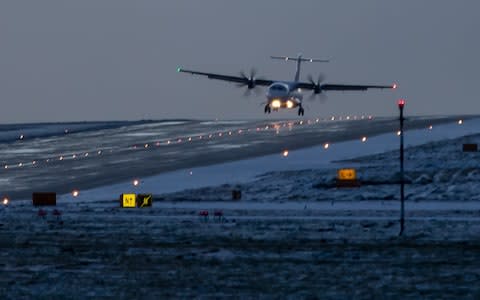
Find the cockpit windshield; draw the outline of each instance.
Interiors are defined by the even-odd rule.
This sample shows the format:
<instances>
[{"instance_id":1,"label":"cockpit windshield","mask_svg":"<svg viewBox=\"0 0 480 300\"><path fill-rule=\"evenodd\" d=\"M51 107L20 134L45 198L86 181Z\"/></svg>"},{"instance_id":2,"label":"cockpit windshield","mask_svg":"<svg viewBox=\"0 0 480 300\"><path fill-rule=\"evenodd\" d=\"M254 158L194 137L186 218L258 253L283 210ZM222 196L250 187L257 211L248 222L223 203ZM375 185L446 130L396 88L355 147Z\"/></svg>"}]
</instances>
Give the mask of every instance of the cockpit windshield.
<instances>
[{"instance_id":1,"label":"cockpit windshield","mask_svg":"<svg viewBox=\"0 0 480 300\"><path fill-rule=\"evenodd\" d=\"M275 84L277 85L272 85L270 88L270 90L276 91L280 91L284 92L287 91L286 87L284 85Z\"/></svg>"}]
</instances>

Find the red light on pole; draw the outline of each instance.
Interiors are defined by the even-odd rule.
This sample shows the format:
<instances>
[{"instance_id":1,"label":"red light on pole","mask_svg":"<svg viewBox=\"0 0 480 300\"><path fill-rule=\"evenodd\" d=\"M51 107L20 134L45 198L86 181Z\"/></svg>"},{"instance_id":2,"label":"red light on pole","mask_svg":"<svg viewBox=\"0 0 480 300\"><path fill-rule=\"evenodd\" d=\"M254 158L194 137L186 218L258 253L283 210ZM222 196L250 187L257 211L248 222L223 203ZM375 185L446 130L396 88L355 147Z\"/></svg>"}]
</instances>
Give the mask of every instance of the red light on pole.
<instances>
[{"instance_id":1,"label":"red light on pole","mask_svg":"<svg viewBox=\"0 0 480 300\"><path fill-rule=\"evenodd\" d=\"M398 107L401 109L403 109L403 108L405 105L405 100L403 99L399 99L397 103L398 103Z\"/></svg>"}]
</instances>

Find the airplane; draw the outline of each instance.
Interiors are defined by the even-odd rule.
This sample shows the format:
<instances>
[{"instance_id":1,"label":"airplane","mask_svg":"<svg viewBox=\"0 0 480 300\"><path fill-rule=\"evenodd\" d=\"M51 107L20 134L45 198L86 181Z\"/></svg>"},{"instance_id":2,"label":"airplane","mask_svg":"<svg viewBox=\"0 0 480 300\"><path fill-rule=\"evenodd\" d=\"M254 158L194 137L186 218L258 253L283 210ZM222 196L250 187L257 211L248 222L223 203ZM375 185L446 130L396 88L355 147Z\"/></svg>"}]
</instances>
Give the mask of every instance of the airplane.
<instances>
[{"instance_id":1,"label":"airplane","mask_svg":"<svg viewBox=\"0 0 480 300\"><path fill-rule=\"evenodd\" d=\"M297 57L281 56L271 56L272 59L280 59L286 61L296 61L296 73L293 81L279 81L257 78L255 70L252 70L248 77L244 72L240 72L240 76L234 76L188 70L180 67L176 71L197 75L206 76L207 78L237 83L239 87L247 86L248 91L260 86L268 86L266 94L267 101L263 111L269 114L272 110L277 111L280 109L293 109L298 108L298 116L304 116L304 109L302 103L303 97L302 90L313 90L312 97L324 95L324 91L364 91L370 89L396 89L398 85L357 85L335 84L322 83L324 79L321 74L316 82L310 75L308 78L308 82L300 81L300 71L302 62L329 62L329 60L316 59L310 58L303 58L301 53Z\"/></svg>"}]
</instances>

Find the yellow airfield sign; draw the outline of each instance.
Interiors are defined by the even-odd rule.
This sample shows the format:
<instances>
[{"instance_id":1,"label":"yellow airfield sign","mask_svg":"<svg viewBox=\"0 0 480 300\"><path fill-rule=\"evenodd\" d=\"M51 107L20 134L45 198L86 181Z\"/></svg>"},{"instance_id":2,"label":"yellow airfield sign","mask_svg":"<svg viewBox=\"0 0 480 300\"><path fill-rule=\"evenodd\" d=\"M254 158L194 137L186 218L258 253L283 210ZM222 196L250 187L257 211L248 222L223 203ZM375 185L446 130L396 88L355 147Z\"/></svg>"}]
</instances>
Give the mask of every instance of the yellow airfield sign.
<instances>
[{"instance_id":1,"label":"yellow airfield sign","mask_svg":"<svg viewBox=\"0 0 480 300\"><path fill-rule=\"evenodd\" d=\"M135 208L136 206L136 194L121 194L121 206L125 208Z\"/></svg>"},{"instance_id":2,"label":"yellow airfield sign","mask_svg":"<svg viewBox=\"0 0 480 300\"><path fill-rule=\"evenodd\" d=\"M138 194L137 197L137 206L142 208L145 207L151 207L152 205L152 194Z\"/></svg>"},{"instance_id":3,"label":"yellow airfield sign","mask_svg":"<svg viewBox=\"0 0 480 300\"><path fill-rule=\"evenodd\" d=\"M337 172L337 179L340 180L356 180L356 170L354 169L348 168L350 169L339 169Z\"/></svg>"}]
</instances>

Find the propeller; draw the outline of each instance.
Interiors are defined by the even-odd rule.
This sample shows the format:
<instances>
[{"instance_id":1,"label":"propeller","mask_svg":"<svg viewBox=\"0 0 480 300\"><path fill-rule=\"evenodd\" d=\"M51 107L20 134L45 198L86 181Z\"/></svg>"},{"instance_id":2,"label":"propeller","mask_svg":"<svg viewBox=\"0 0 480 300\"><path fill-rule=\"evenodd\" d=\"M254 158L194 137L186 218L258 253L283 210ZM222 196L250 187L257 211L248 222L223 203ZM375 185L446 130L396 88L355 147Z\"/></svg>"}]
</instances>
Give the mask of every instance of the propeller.
<instances>
[{"instance_id":1,"label":"propeller","mask_svg":"<svg viewBox=\"0 0 480 300\"><path fill-rule=\"evenodd\" d=\"M256 85L256 80L257 80L256 76L257 72L255 68L252 68L250 71L249 75L248 75L243 71L240 72L240 76L244 78L245 82L238 83L237 86L240 87L247 87L247 90L242 94L246 97L247 97L251 95L251 90L253 90L257 96L259 95L260 91L260 90Z\"/></svg>"},{"instance_id":2,"label":"propeller","mask_svg":"<svg viewBox=\"0 0 480 300\"><path fill-rule=\"evenodd\" d=\"M310 74L308 77L308 79L310 83L311 83L313 87L313 91L311 95L310 95L308 99L312 101L317 95L320 99L320 100L324 101L327 99L327 95L323 92L322 93L321 85L324 80L325 80L325 76L323 74L319 74L317 81L316 82Z\"/></svg>"}]
</instances>

